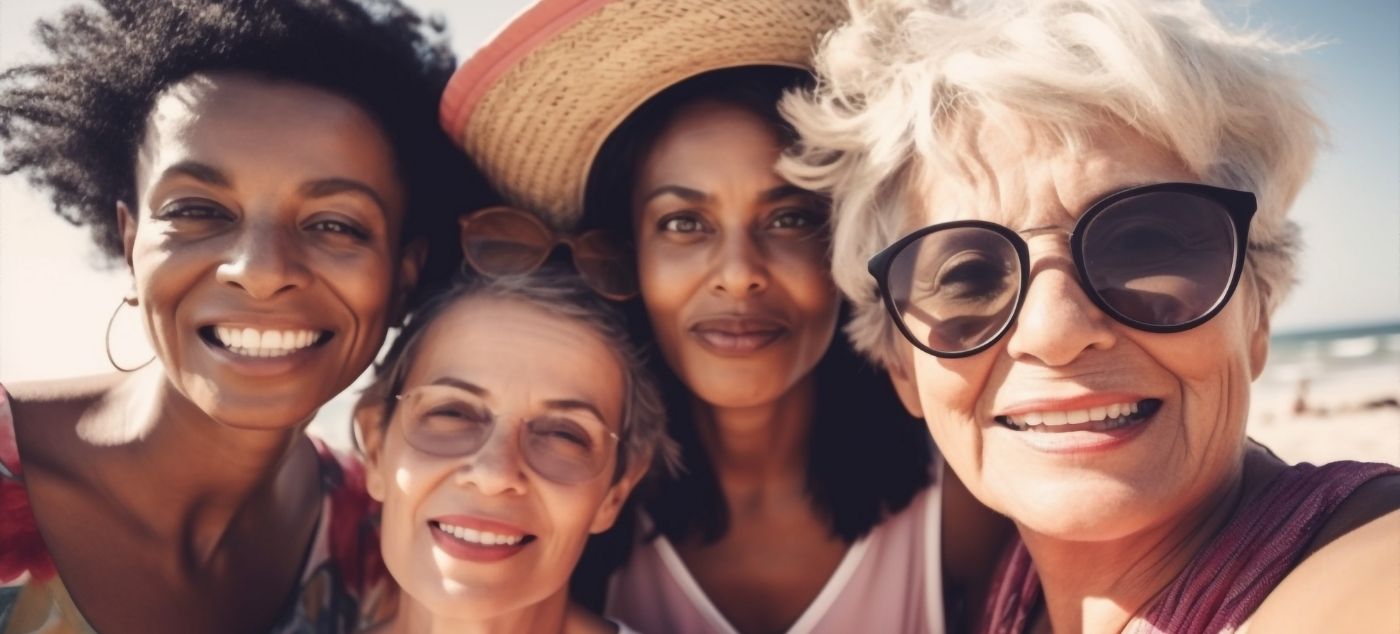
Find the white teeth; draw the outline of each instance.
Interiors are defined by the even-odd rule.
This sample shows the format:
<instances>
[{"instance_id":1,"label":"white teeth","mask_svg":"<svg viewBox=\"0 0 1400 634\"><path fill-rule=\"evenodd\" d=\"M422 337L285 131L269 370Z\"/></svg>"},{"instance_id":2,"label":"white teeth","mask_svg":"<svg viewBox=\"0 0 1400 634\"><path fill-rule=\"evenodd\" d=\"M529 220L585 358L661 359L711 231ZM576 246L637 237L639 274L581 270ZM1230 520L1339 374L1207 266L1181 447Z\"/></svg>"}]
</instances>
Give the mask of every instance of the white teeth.
<instances>
[{"instance_id":1,"label":"white teeth","mask_svg":"<svg viewBox=\"0 0 1400 634\"><path fill-rule=\"evenodd\" d=\"M214 335L224 347L239 355L253 357L275 357L284 356L311 345L320 338L319 332L311 330L274 330L260 331L250 327L239 328L224 326L214 326Z\"/></svg>"},{"instance_id":2,"label":"white teeth","mask_svg":"<svg viewBox=\"0 0 1400 634\"><path fill-rule=\"evenodd\" d=\"M481 545L514 545L520 543L523 539L523 535L510 535L498 534L486 531L480 531L464 527L442 523L438 523L439 529L460 540Z\"/></svg>"},{"instance_id":3,"label":"white teeth","mask_svg":"<svg viewBox=\"0 0 1400 634\"><path fill-rule=\"evenodd\" d=\"M1016 427L1070 425L1117 419L1138 413L1139 408L1137 402L1127 402L1076 410L1070 410L1029 412L1005 417Z\"/></svg>"}]
</instances>

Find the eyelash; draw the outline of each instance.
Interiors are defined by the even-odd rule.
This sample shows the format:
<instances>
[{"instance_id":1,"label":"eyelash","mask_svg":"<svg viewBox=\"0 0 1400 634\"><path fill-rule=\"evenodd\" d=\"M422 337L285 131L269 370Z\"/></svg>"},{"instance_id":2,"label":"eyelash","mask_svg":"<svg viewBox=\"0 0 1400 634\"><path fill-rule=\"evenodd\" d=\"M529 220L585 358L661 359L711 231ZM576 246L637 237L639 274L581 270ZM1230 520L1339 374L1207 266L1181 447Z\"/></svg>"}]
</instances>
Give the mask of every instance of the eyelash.
<instances>
[{"instance_id":1,"label":"eyelash","mask_svg":"<svg viewBox=\"0 0 1400 634\"><path fill-rule=\"evenodd\" d=\"M313 229L324 226L328 232L347 235L361 241L369 239L368 232L360 228L345 222L334 220L326 220L322 219L311 223L306 226L307 229Z\"/></svg>"},{"instance_id":2,"label":"eyelash","mask_svg":"<svg viewBox=\"0 0 1400 634\"><path fill-rule=\"evenodd\" d=\"M219 206L211 203L185 203L162 209L156 217L157 220L203 219L228 218L229 214Z\"/></svg>"},{"instance_id":3,"label":"eyelash","mask_svg":"<svg viewBox=\"0 0 1400 634\"><path fill-rule=\"evenodd\" d=\"M668 215L662 218L657 222L657 229L662 232L683 233L692 233L704 231L704 223L693 214L686 212L682 212ZM673 224L679 222L688 222L694 224L694 228L689 230L681 230L672 226Z\"/></svg>"},{"instance_id":4,"label":"eyelash","mask_svg":"<svg viewBox=\"0 0 1400 634\"><path fill-rule=\"evenodd\" d=\"M823 219L818 213L804 209L789 209L782 210L775 214L769 224L772 227L778 229L808 229L816 227L822 223ZM805 223L799 226L779 226L779 223L788 218L798 219Z\"/></svg>"}]
</instances>

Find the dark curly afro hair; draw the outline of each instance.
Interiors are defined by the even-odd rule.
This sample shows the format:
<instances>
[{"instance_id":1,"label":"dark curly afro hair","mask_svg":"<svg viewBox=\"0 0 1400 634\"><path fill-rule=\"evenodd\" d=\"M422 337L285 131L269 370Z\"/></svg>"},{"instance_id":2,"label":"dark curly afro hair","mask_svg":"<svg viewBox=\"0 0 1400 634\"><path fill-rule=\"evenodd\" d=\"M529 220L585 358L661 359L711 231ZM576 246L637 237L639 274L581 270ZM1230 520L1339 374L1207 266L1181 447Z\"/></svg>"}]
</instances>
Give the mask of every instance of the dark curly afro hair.
<instances>
[{"instance_id":1,"label":"dark curly afro hair","mask_svg":"<svg viewBox=\"0 0 1400 634\"><path fill-rule=\"evenodd\" d=\"M199 71L238 71L305 83L339 94L361 105L382 126L394 149L397 169L408 196L404 240L428 239L430 256L425 272L428 287L460 261L454 221L457 214L491 202L484 180L438 127L438 100L457 62L447 47L442 23L424 19L395 0L98 0L95 7L68 8L57 20L38 22L35 35L52 56L48 61L15 67L0 73L0 139L4 142L0 174L23 173L31 184L50 196L57 214L75 224L88 225L99 248L114 259L122 254L114 211L117 200L135 209L135 161L147 119L156 98L168 87Z\"/></svg>"}]
</instances>

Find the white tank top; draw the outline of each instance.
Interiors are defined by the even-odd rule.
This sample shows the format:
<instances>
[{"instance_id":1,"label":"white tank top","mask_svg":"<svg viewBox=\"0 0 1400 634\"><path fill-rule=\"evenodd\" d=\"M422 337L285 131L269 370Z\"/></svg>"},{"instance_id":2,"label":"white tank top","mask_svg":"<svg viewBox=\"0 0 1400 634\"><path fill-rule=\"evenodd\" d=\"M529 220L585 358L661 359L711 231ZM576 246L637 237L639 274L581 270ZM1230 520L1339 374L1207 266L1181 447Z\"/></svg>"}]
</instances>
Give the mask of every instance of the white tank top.
<instances>
[{"instance_id":1,"label":"white tank top","mask_svg":"<svg viewBox=\"0 0 1400 634\"><path fill-rule=\"evenodd\" d=\"M861 633L943 633L944 619L940 549L941 488L937 478L931 486L918 494L905 509L874 528L869 534L852 544L815 599L788 630L788 634ZM667 539L663 536L636 545L627 564L611 577L605 611L607 617L625 622L640 632L687 634L738 634L704 592ZM941 473L941 459L935 459L933 473Z\"/></svg>"}]
</instances>

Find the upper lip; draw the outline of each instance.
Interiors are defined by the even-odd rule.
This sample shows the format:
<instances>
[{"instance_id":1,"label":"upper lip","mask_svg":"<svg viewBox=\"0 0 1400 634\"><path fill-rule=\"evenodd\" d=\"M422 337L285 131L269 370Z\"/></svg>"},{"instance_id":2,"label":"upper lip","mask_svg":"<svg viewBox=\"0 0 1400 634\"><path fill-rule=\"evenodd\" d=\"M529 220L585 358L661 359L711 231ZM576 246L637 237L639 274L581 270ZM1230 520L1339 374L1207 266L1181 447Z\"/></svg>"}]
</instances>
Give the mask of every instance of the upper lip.
<instances>
[{"instance_id":1,"label":"upper lip","mask_svg":"<svg viewBox=\"0 0 1400 634\"><path fill-rule=\"evenodd\" d=\"M1103 391L1065 397L1059 396L1036 397L1019 401L998 410L994 416L1015 416L1033 412L1070 411L1086 409L1128 402L1137 402L1151 397L1134 392L1120 391Z\"/></svg>"},{"instance_id":2,"label":"upper lip","mask_svg":"<svg viewBox=\"0 0 1400 634\"><path fill-rule=\"evenodd\" d=\"M757 334L765 334L789 329L786 323L776 318L759 314L734 314L711 315L695 320L690 327L691 331L715 331L731 335L739 336Z\"/></svg>"}]
</instances>

